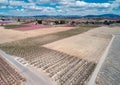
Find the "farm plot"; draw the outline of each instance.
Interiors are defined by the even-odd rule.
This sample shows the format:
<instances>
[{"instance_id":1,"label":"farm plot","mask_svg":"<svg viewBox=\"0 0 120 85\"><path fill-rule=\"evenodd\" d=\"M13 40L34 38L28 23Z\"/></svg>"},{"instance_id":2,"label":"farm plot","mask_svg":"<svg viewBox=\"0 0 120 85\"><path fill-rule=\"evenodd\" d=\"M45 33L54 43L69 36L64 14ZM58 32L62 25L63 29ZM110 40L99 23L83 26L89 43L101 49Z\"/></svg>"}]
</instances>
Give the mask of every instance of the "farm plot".
<instances>
[{"instance_id":1,"label":"farm plot","mask_svg":"<svg viewBox=\"0 0 120 85\"><path fill-rule=\"evenodd\" d=\"M92 72L96 64L92 62L87 61L74 56L71 56L67 54L60 52L49 49L42 47L34 46L30 46L30 47L25 49L25 47L23 50L23 47L15 48L16 49L9 48L6 52L12 55L18 56L23 58L31 65L38 68L39 69L41 69L45 71L51 79L57 83L57 85L74 85L83 84L88 78ZM5 50L8 49L8 48L3 49Z\"/></svg>"},{"instance_id":2,"label":"farm plot","mask_svg":"<svg viewBox=\"0 0 120 85\"><path fill-rule=\"evenodd\" d=\"M12 29L20 31L25 31L39 29L46 28L50 28L50 26L37 24L31 23L27 23L29 24L16 24L6 25L2 26L6 29Z\"/></svg>"},{"instance_id":3,"label":"farm plot","mask_svg":"<svg viewBox=\"0 0 120 85\"><path fill-rule=\"evenodd\" d=\"M79 34L87 31L93 29L93 27L88 27L90 28L86 27L79 27L81 28L76 28L65 31L55 33L49 34L44 35L35 37L29 38L23 40L17 41L22 43L25 44L29 43L30 44L31 43L33 45L42 45L56 41L64 38Z\"/></svg>"},{"instance_id":4,"label":"farm plot","mask_svg":"<svg viewBox=\"0 0 120 85\"><path fill-rule=\"evenodd\" d=\"M24 77L20 75L19 72L16 71L16 69L12 68L9 63L7 63L3 58L2 59L0 55L0 85L23 85L23 82L25 82L25 78L22 78Z\"/></svg>"},{"instance_id":5,"label":"farm plot","mask_svg":"<svg viewBox=\"0 0 120 85\"><path fill-rule=\"evenodd\" d=\"M104 61L98 73L95 81L95 85L119 85L120 83L120 44L119 46L120 42L120 35L119 34L117 35L113 35L115 36L113 40L111 45L110 46L109 51L108 51Z\"/></svg>"},{"instance_id":6,"label":"farm plot","mask_svg":"<svg viewBox=\"0 0 120 85\"><path fill-rule=\"evenodd\" d=\"M67 54L57 51L49 49L42 47L41 46L48 43L65 38L74 35L85 32L94 28L85 28L79 29L81 28L75 28L77 29L72 29L67 31L50 34L35 37L22 40L12 42L8 43L5 43L0 45L0 49L4 51L8 54L17 56L18 57L24 58L29 64L35 67L42 69L47 73L49 77L55 81L56 81L57 85L77 85L81 83L82 84L86 81L92 72L96 64L92 62L90 62L86 60L73 56L71 56Z\"/></svg>"},{"instance_id":7,"label":"farm plot","mask_svg":"<svg viewBox=\"0 0 120 85\"><path fill-rule=\"evenodd\" d=\"M23 39L27 38L32 37L43 35L55 33L69 30L74 29L70 27L54 27L50 29L41 29L35 30L23 31L19 31L10 29L8 30L9 29L4 29L4 27L0 27L0 45L2 43L14 41Z\"/></svg>"},{"instance_id":8,"label":"farm plot","mask_svg":"<svg viewBox=\"0 0 120 85\"><path fill-rule=\"evenodd\" d=\"M28 39L25 39L14 42L11 42L11 45L9 42L8 45L10 45L14 46L16 44L14 43L20 42L22 44L28 44L28 42L30 46L30 44L33 45L42 45L56 41L64 38L79 34L87 31L91 29L94 29L92 28L73 28L75 29L66 30L68 31L56 32L52 32L51 34L49 33L40 35L39 33L39 36L35 37L32 37L33 34L33 36L38 35L39 32L41 33L46 31L44 30L45 31L40 30L42 31L35 32L37 31L33 32L25 32L24 36L23 33L16 32L20 35L19 36L16 34L17 35L13 37L13 35L11 40L11 38L10 37L11 41L13 39L15 38L17 41L19 39L16 39L16 37L21 37L19 38L24 37L26 38ZM9 37L10 36L12 35L10 35L5 35ZM30 37L32 38L28 38L27 37L31 36ZM57 30L55 29L51 31ZM2 38L1 42L3 40L4 41ZM50 30L45 30L48 31ZM10 32L13 33L15 32Z\"/></svg>"},{"instance_id":9,"label":"farm plot","mask_svg":"<svg viewBox=\"0 0 120 85\"><path fill-rule=\"evenodd\" d=\"M34 37L35 38L30 38L22 40L16 41L9 43L5 43L0 45L0 48L7 53L11 55L15 55L15 56L23 58L31 65L35 67L43 69L55 82L56 80L57 85L77 85L79 83L84 83L84 81L88 78L94 68L95 65L96 64L85 60L83 60L77 57L71 56L57 51L51 50L40 46L42 45L67 37L84 32L90 29L72 29L67 31L55 33L42 36Z\"/></svg>"},{"instance_id":10,"label":"farm plot","mask_svg":"<svg viewBox=\"0 0 120 85\"><path fill-rule=\"evenodd\" d=\"M89 30L93 28L93 27L88 28L84 27L86 28L82 27L78 28L77 29L72 27L53 27L49 29L40 29L36 30L22 31L13 30L9 29L8 31L8 29L4 29L4 27L0 27L0 33L1 31L0 36L0 43L11 42L12 41L24 39L26 38L39 36L39 37L43 35L47 35L50 36L47 34L52 34L56 35L57 33L62 36L63 36L63 38L71 36L77 34L88 31Z\"/></svg>"},{"instance_id":11,"label":"farm plot","mask_svg":"<svg viewBox=\"0 0 120 85\"><path fill-rule=\"evenodd\" d=\"M26 26L22 25L18 24L19 25L4 25L3 27L6 29L14 29L24 27Z\"/></svg>"},{"instance_id":12,"label":"farm plot","mask_svg":"<svg viewBox=\"0 0 120 85\"><path fill-rule=\"evenodd\" d=\"M74 56L78 56L80 58L93 62L98 63L99 60L105 49L109 43L112 37L112 34L118 33L120 32L120 28L118 27L100 27L92 30L90 30L87 32L80 34L70 37L54 42L44 45L44 47L55 50L69 54Z\"/></svg>"},{"instance_id":13,"label":"farm plot","mask_svg":"<svg viewBox=\"0 0 120 85\"><path fill-rule=\"evenodd\" d=\"M23 27L19 27L18 29L17 27L13 30L25 31L38 29L46 28L50 28L50 26L42 25L30 23L28 24L23 24L22 23Z\"/></svg>"}]
</instances>

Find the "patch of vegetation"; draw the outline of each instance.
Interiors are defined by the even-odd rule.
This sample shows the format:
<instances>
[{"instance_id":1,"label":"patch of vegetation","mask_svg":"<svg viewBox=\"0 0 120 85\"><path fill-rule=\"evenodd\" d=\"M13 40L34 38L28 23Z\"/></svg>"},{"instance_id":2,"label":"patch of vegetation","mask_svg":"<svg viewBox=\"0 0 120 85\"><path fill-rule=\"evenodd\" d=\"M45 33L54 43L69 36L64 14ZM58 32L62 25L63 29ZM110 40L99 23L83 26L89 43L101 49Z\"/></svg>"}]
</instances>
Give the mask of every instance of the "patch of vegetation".
<instances>
[{"instance_id":1,"label":"patch of vegetation","mask_svg":"<svg viewBox=\"0 0 120 85\"><path fill-rule=\"evenodd\" d=\"M36 18L36 23L38 24L42 24L42 20L37 20Z\"/></svg>"},{"instance_id":2,"label":"patch of vegetation","mask_svg":"<svg viewBox=\"0 0 120 85\"><path fill-rule=\"evenodd\" d=\"M67 22L64 20L60 20L60 23L58 24L65 24Z\"/></svg>"},{"instance_id":3,"label":"patch of vegetation","mask_svg":"<svg viewBox=\"0 0 120 85\"><path fill-rule=\"evenodd\" d=\"M12 29L24 27L26 26L20 25L4 25L4 28L7 29Z\"/></svg>"}]
</instances>

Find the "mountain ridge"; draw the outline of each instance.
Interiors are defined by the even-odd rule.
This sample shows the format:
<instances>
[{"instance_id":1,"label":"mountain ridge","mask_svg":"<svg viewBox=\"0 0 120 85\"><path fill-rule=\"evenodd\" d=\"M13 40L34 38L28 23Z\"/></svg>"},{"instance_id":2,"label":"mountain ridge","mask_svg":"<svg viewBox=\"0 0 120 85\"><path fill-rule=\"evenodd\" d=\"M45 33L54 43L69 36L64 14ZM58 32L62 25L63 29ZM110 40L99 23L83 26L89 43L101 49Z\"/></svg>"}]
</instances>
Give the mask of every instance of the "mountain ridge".
<instances>
[{"instance_id":1,"label":"mountain ridge","mask_svg":"<svg viewBox=\"0 0 120 85\"><path fill-rule=\"evenodd\" d=\"M0 15L0 17L12 17L25 18L120 18L120 15L114 14L103 14L101 15L87 15L83 16L79 15L43 15L29 16L16 16L4 15Z\"/></svg>"}]
</instances>

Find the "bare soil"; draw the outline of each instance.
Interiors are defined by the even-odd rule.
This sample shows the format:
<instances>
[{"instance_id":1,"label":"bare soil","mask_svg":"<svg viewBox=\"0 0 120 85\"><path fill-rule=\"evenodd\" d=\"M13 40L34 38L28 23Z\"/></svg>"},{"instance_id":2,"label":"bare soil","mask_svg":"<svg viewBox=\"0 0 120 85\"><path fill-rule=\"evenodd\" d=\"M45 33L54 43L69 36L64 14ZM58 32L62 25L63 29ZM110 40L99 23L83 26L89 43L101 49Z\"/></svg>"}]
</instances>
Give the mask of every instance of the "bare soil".
<instances>
[{"instance_id":1,"label":"bare soil","mask_svg":"<svg viewBox=\"0 0 120 85\"><path fill-rule=\"evenodd\" d=\"M42 29L27 31L23 31L25 32L8 29L4 29L3 27L0 27L0 45L2 43L14 41L24 39L29 37L33 37L37 36L42 35L53 33L64 31L69 30L74 28L70 27L56 27L50 28L46 29L48 28L44 29Z\"/></svg>"},{"instance_id":2,"label":"bare soil","mask_svg":"<svg viewBox=\"0 0 120 85\"><path fill-rule=\"evenodd\" d=\"M120 31L120 27L109 27L105 26L107 27L99 27L95 29L91 30L90 30L87 32L80 34L67 38L48 44L42 46L49 48L50 49L51 49L66 53L74 56L77 56L83 59L97 63L98 63L99 60L105 49L109 43L112 37L112 34L119 33Z\"/></svg>"}]
</instances>

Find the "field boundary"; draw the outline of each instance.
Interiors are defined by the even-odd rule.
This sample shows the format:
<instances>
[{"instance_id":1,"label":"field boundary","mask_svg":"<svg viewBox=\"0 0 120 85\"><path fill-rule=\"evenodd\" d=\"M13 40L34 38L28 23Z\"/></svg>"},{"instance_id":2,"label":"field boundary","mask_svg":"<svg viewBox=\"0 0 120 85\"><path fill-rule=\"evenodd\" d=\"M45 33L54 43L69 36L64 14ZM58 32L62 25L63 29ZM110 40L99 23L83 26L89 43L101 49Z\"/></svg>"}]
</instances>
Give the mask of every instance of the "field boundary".
<instances>
[{"instance_id":1,"label":"field boundary","mask_svg":"<svg viewBox=\"0 0 120 85\"><path fill-rule=\"evenodd\" d=\"M99 71L103 64L107 56L111 46L114 40L115 36L116 35L111 35L113 36L105 51L100 59L100 60L95 69L90 79L87 84L88 85L95 85L95 81L99 72Z\"/></svg>"}]
</instances>

